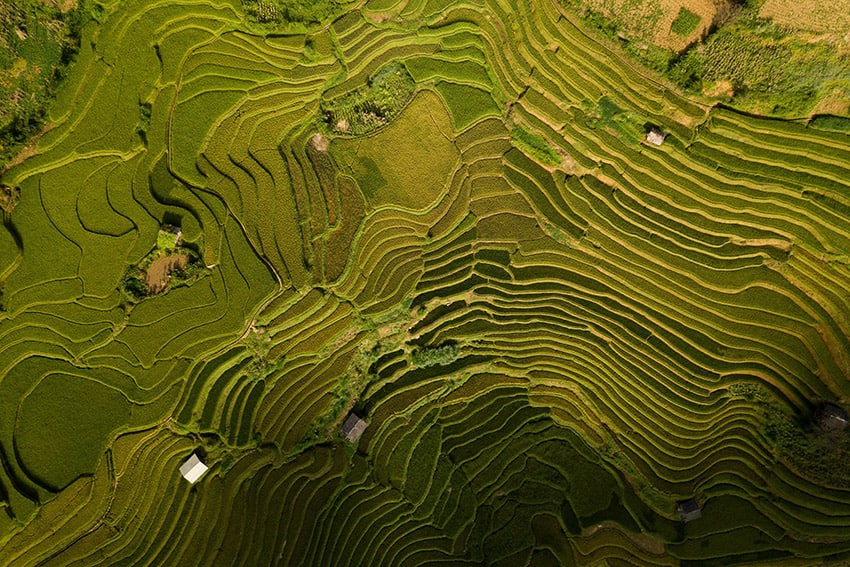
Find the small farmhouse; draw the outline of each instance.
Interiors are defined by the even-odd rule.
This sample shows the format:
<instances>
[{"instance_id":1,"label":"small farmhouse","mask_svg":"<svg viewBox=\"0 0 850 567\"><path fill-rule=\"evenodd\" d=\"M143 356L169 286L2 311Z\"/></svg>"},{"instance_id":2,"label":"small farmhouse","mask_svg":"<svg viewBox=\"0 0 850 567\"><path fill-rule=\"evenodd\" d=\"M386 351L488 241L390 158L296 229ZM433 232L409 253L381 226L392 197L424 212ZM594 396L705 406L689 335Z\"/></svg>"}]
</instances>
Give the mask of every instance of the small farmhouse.
<instances>
[{"instance_id":1,"label":"small farmhouse","mask_svg":"<svg viewBox=\"0 0 850 567\"><path fill-rule=\"evenodd\" d=\"M342 434L348 441L353 443L357 441L367 427L367 423L352 411L346 419L342 426L341 431Z\"/></svg>"},{"instance_id":2,"label":"small farmhouse","mask_svg":"<svg viewBox=\"0 0 850 567\"><path fill-rule=\"evenodd\" d=\"M191 457L180 467L180 472L187 481L193 484L209 469L194 452Z\"/></svg>"},{"instance_id":3,"label":"small farmhouse","mask_svg":"<svg viewBox=\"0 0 850 567\"><path fill-rule=\"evenodd\" d=\"M663 144L665 137L664 133L657 127L652 127L646 134L645 138L646 142L657 146L661 146Z\"/></svg>"},{"instance_id":4,"label":"small farmhouse","mask_svg":"<svg viewBox=\"0 0 850 567\"><path fill-rule=\"evenodd\" d=\"M677 503L677 510L682 521L686 523L701 518L702 515L700 506L694 498Z\"/></svg>"}]
</instances>

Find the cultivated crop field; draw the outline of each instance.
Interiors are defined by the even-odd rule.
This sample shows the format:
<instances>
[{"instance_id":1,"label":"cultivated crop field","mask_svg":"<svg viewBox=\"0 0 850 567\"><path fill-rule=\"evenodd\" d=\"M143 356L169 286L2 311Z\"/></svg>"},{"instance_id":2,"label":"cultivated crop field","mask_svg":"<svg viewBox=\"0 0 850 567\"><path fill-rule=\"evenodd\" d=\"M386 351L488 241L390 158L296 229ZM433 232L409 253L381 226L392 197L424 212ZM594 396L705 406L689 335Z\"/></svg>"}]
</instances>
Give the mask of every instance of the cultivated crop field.
<instances>
[{"instance_id":1,"label":"cultivated crop field","mask_svg":"<svg viewBox=\"0 0 850 567\"><path fill-rule=\"evenodd\" d=\"M98 19L83 27L79 52L35 147L0 179L0 566L523 565L813 565L850 563L850 431L823 424L822 407L850 408L850 140L843 115L782 120L743 113L679 89L588 28L561 0L410 0L322 1L314 18L289 2L225 0L121 0L99 3ZM369 424L359 441L346 442L339 428L352 409ZM195 452L210 468L195 485L183 480L178 468ZM683 523L676 504L695 498L702 518ZM683 11L674 24L684 37L703 25ZM663 134L660 146L646 140L647 132Z\"/></svg>"}]
</instances>

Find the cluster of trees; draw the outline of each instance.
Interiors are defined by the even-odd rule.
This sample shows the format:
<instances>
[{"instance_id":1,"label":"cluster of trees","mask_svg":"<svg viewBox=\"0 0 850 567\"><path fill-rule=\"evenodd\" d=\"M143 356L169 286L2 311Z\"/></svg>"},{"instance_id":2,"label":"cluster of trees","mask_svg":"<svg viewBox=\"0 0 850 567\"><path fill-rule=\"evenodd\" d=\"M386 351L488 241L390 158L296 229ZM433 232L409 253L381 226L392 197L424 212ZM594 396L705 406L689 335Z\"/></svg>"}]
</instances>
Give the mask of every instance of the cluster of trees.
<instances>
[{"instance_id":1,"label":"cluster of trees","mask_svg":"<svg viewBox=\"0 0 850 567\"><path fill-rule=\"evenodd\" d=\"M438 346L420 348L414 351L411 355L411 363L417 367L423 368L440 365L442 366L450 364L456 360L461 354L461 349L459 345L453 342L448 342Z\"/></svg>"},{"instance_id":2,"label":"cluster of trees","mask_svg":"<svg viewBox=\"0 0 850 567\"><path fill-rule=\"evenodd\" d=\"M795 416L775 402L762 404L763 432L781 458L794 468L820 484L845 488L850 487L850 436L845 430L834 425L836 421L829 410L837 407L830 404L821 404L808 416Z\"/></svg>"},{"instance_id":3,"label":"cluster of trees","mask_svg":"<svg viewBox=\"0 0 850 567\"><path fill-rule=\"evenodd\" d=\"M805 37L759 16L760 2L748 0L730 0L718 3L715 18L706 37L678 53L645 41L628 41L623 34L622 23L597 12L588 0L561 0L562 5L576 12L586 25L611 40L620 43L624 50L648 67L665 76L684 90L696 93L711 92L719 85L730 87L717 90L716 96L726 96L729 104L745 111L777 116L798 117L810 114L821 99L839 93L850 98L850 63L837 46L830 42L811 42ZM684 9L673 23L673 32L684 36L698 26L699 16Z\"/></svg>"},{"instance_id":4,"label":"cluster of trees","mask_svg":"<svg viewBox=\"0 0 850 567\"><path fill-rule=\"evenodd\" d=\"M80 37L85 23L102 16L102 8L93 0L81 0L72 8L63 11L58 4L37 0L16 0L12 2L0 2L0 171L43 128L49 108L78 51Z\"/></svg>"},{"instance_id":5,"label":"cluster of trees","mask_svg":"<svg viewBox=\"0 0 850 567\"><path fill-rule=\"evenodd\" d=\"M415 81L402 63L395 61L384 66L371 76L366 85L356 91L335 99L323 102L321 109L325 126L332 132L353 135L360 135L369 133L389 123L406 105L412 97L415 90Z\"/></svg>"},{"instance_id":6,"label":"cluster of trees","mask_svg":"<svg viewBox=\"0 0 850 567\"><path fill-rule=\"evenodd\" d=\"M251 21L256 23L265 24L302 24L307 26L322 23L342 13L354 3L350 0L242 0L243 8Z\"/></svg>"}]
</instances>

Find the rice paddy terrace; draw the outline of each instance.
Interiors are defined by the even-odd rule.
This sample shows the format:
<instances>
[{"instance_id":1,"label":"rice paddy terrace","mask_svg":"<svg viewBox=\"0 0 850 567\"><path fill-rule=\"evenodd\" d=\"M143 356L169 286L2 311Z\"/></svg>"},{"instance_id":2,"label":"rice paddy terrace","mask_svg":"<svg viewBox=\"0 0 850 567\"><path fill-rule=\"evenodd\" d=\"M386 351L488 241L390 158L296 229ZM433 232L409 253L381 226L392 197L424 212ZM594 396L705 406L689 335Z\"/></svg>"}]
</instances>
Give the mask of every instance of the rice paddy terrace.
<instances>
[{"instance_id":1,"label":"rice paddy terrace","mask_svg":"<svg viewBox=\"0 0 850 567\"><path fill-rule=\"evenodd\" d=\"M127 0L105 4L102 25L87 26L76 65L51 112L51 123L33 156L4 174L3 228L0 232L0 566L143 565L651 565L812 564L850 559L850 444L845 433L814 433L806 423L818 403L848 404L850 386L850 137L842 132L740 114L684 97L581 28L556 0L379 0L364 2L327 25L302 34L271 34L251 23L237 0ZM355 445L341 439L339 426L352 408L370 424ZM195 451L211 468L195 486L184 481L177 469ZM160 260L159 293L135 294L146 269ZM703 517L681 523L675 503L695 497ZM648 124L667 135L660 147L642 140Z\"/></svg>"}]
</instances>

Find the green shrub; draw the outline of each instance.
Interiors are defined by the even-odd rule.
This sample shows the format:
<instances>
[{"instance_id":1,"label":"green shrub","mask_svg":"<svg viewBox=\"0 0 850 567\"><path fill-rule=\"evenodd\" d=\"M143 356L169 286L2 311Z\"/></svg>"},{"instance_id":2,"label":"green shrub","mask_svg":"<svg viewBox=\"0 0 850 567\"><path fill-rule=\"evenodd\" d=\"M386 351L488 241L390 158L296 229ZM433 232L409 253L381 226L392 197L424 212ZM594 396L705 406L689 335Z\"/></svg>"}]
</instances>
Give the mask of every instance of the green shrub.
<instances>
[{"instance_id":1,"label":"green shrub","mask_svg":"<svg viewBox=\"0 0 850 567\"><path fill-rule=\"evenodd\" d=\"M671 25L671 31L676 34L682 36L689 36L697 27L701 20L700 16L684 7L681 7L676 18Z\"/></svg>"},{"instance_id":2,"label":"green shrub","mask_svg":"<svg viewBox=\"0 0 850 567\"><path fill-rule=\"evenodd\" d=\"M321 110L324 125L331 131L339 134L360 135L372 132L386 125L407 105L414 93L415 82L405 67L399 62L391 62L380 69L368 80L367 84L356 91L322 103Z\"/></svg>"},{"instance_id":3,"label":"green shrub","mask_svg":"<svg viewBox=\"0 0 850 567\"><path fill-rule=\"evenodd\" d=\"M411 356L411 362L415 367L424 368L435 366L444 366L452 363L460 356L461 352L460 346L454 343L448 343L438 346L421 348L414 351Z\"/></svg>"},{"instance_id":4,"label":"green shrub","mask_svg":"<svg viewBox=\"0 0 850 567\"><path fill-rule=\"evenodd\" d=\"M313 25L327 21L341 14L354 3L349 0L242 0L243 9L251 21L261 24L292 24L290 23Z\"/></svg>"},{"instance_id":5,"label":"green shrub","mask_svg":"<svg viewBox=\"0 0 850 567\"><path fill-rule=\"evenodd\" d=\"M17 0L0 3L0 169L42 129L48 110L65 75L67 66L72 62L77 51L82 27L91 18L93 2L83 0L76 7L64 13L54 6L40 0Z\"/></svg>"},{"instance_id":6,"label":"green shrub","mask_svg":"<svg viewBox=\"0 0 850 567\"><path fill-rule=\"evenodd\" d=\"M830 115L817 115L809 122L809 126L820 129L837 131L842 132L850 132L850 118Z\"/></svg>"},{"instance_id":7,"label":"green shrub","mask_svg":"<svg viewBox=\"0 0 850 567\"><path fill-rule=\"evenodd\" d=\"M562 159L555 149L550 146L543 136L530 132L519 126L515 126L512 131L511 138L514 145L521 149L534 158L543 163L550 165L559 165L562 161Z\"/></svg>"},{"instance_id":8,"label":"green shrub","mask_svg":"<svg viewBox=\"0 0 850 567\"><path fill-rule=\"evenodd\" d=\"M624 141L636 143L643 137L645 120L644 118L620 108L613 99L606 95L600 98L595 107L585 103L585 108L588 112L585 122L590 128L609 131L616 134Z\"/></svg>"},{"instance_id":9,"label":"green shrub","mask_svg":"<svg viewBox=\"0 0 850 567\"><path fill-rule=\"evenodd\" d=\"M826 434L814 428L802 418L791 413L775 403L762 404L763 430L765 436L773 448L790 466L818 484L846 488L850 487L850 436L845 432L834 434Z\"/></svg>"}]
</instances>

